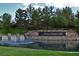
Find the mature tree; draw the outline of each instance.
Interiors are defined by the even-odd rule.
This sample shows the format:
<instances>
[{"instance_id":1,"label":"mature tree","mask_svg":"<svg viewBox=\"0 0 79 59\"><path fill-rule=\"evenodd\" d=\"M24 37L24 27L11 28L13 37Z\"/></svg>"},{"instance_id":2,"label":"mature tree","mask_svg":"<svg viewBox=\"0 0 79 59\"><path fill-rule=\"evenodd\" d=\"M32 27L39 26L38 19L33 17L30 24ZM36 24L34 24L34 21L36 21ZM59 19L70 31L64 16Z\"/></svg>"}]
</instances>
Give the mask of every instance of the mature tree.
<instances>
[{"instance_id":1,"label":"mature tree","mask_svg":"<svg viewBox=\"0 0 79 59\"><path fill-rule=\"evenodd\" d=\"M41 12L40 14L41 10L37 9L38 10L34 10L32 14L32 18L31 23L33 28L36 29L40 29L41 27Z\"/></svg>"},{"instance_id":2,"label":"mature tree","mask_svg":"<svg viewBox=\"0 0 79 59\"><path fill-rule=\"evenodd\" d=\"M79 20L79 11L77 11L77 14L76 16Z\"/></svg>"},{"instance_id":3,"label":"mature tree","mask_svg":"<svg viewBox=\"0 0 79 59\"><path fill-rule=\"evenodd\" d=\"M50 6L49 9L49 14L52 15L53 15L54 6Z\"/></svg>"},{"instance_id":4,"label":"mature tree","mask_svg":"<svg viewBox=\"0 0 79 59\"><path fill-rule=\"evenodd\" d=\"M74 17L72 11L70 7L65 7L65 9L64 7L62 11L61 9L61 13L59 9L57 10L57 14L60 14L56 16L58 17L62 16L63 18L62 22L63 20L64 22L64 18L67 22L68 23L64 25L68 25L63 27L73 28L74 26Z\"/></svg>"},{"instance_id":5,"label":"mature tree","mask_svg":"<svg viewBox=\"0 0 79 59\"><path fill-rule=\"evenodd\" d=\"M43 22L42 20L44 28L47 29L48 29L49 25L50 15L49 16L49 11L47 10L49 10L48 6L45 6L43 9L43 17L42 15Z\"/></svg>"},{"instance_id":6,"label":"mature tree","mask_svg":"<svg viewBox=\"0 0 79 59\"><path fill-rule=\"evenodd\" d=\"M17 26L21 28L26 28L26 24L27 12L26 10L23 10L19 8L16 12L16 17L15 18Z\"/></svg>"},{"instance_id":7,"label":"mature tree","mask_svg":"<svg viewBox=\"0 0 79 59\"><path fill-rule=\"evenodd\" d=\"M17 26L18 25L21 27L33 29L51 29L55 27L58 28L69 28L74 27L74 19L72 11L70 7L66 7L62 9L57 8L55 12L54 9L54 7L53 6L47 7L49 6L45 6L42 10L40 7L37 9L35 9L31 4L25 9L27 10L18 9L16 12L16 18L15 18L17 22Z\"/></svg>"},{"instance_id":8,"label":"mature tree","mask_svg":"<svg viewBox=\"0 0 79 59\"><path fill-rule=\"evenodd\" d=\"M62 15L62 9L61 11L58 7L56 10L56 15L58 16Z\"/></svg>"},{"instance_id":9,"label":"mature tree","mask_svg":"<svg viewBox=\"0 0 79 59\"><path fill-rule=\"evenodd\" d=\"M65 7L64 9L63 7L62 14L68 19L70 19L70 15L72 15L72 11L71 8L67 7Z\"/></svg>"},{"instance_id":10,"label":"mature tree","mask_svg":"<svg viewBox=\"0 0 79 59\"><path fill-rule=\"evenodd\" d=\"M63 10L62 10L58 8L57 7L56 11L55 13L54 11L55 15L51 17L49 23L52 28L67 28L71 26L73 26L74 22L73 24L73 20L68 16L72 15L72 13L69 7L65 7L67 8L63 8Z\"/></svg>"},{"instance_id":11,"label":"mature tree","mask_svg":"<svg viewBox=\"0 0 79 59\"><path fill-rule=\"evenodd\" d=\"M11 17L11 15L7 13L4 13L2 17L3 21L3 28L5 33L11 32L10 31L10 27L11 23L10 25Z\"/></svg>"},{"instance_id":12,"label":"mature tree","mask_svg":"<svg viewBox=\"0 0 79 59\"><path fill-rule=\"evenodd\" d=\"M31 18L32 18L32 14L35 9L31 4L26 8L26 9L29 15L27 15Z\"/></svg>"}]
</instances>

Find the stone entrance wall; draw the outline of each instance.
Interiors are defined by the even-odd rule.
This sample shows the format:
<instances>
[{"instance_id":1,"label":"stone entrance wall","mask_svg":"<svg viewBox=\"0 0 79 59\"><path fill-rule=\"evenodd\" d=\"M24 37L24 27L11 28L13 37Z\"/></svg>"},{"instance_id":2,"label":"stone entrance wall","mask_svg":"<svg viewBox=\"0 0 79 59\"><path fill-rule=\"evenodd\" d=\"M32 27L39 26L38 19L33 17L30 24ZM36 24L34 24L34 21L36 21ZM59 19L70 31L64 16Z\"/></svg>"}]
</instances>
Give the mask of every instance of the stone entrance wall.
<instances>
[{"instance_id":1,"label":"stone entrance wall","mask_svg":"<svg viewBox=\"0 0 79 59\"><path fill-rule=\"evenodd\" d=\"M34 31L30 31L28 32L23 35L18 34L14 35L9 34L7 35L0 35L0 41L20 41L27 40L31 40L35 42L39 42L47 44L51 47L54 47L62 49L76 49L74 48L79 47L79 39L78 35L75 31L69 30L32 30ZM64 32L67 34L63 36L39 36L39 32Z\"/></svg>"},{"instance_id":2,"label":"stone entrance wall","mask_svg":"<svg viewBox=\"0 0 79 59\"><path fill-rule=\"evenodd\" d=\"M77 47L78 43L78 39L76 38L78 38L78 34L74 31L66 30L35 30L31 31L27 33L26 34L27 38L33 40L34 41L41 42L49 44L57 44L63 47L62 43L63 44L64 44L66 49L73 49ZM66 32L66 36L41 36L37 35L40 33L39 32Z\"/></svg>"}]
</instances>

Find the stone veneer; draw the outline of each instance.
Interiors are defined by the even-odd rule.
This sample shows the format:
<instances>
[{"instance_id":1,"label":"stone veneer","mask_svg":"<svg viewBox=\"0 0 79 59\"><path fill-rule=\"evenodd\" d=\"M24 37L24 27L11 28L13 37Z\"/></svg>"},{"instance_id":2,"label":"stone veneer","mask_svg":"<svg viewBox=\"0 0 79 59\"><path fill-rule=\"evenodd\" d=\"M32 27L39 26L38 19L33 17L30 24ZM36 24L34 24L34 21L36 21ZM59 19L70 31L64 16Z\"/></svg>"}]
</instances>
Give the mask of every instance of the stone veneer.
<instances>
[{"instance_id":1,"label":"stone veneer","mask_svg":"<svg viewBox=\"0 0 79 59\"><path fill-rule=\"evenodd\" d=\"M60 44L60 48L63 47L61 48L65 47L67 49L73 49L77 47L79 43L79 39L78 35L75 31L71 30L33 30L28 32L23 35L17 34L15 35L11 35L10 33L7 35L0 35L0 41L21 41L29 39L36 42L40 42L52 45L56 45L59 46ZM39 33L37 32L66 32L66 36L39 36Z\"/></svg>"},{"instance_id":2,"label":"stone veneer","mask_svg":"<svg viewBox=\"0 0 79 59\"><path fill-rule=\"evenodd\" d=\"M59 44L57 45L61 44L65 44L65 48L68 49L73 49L77 47L78 43L78 38L77 40L78 36L78 35L75 31L71 30L34 30L32 31L28 31L30 32L26 33L26 37L29 39L33 40L34 41L41 42L49 44ZM66 36L41 36L37 35L40 34L37 32L66 32Z\"/></svg>"}]
</instances>

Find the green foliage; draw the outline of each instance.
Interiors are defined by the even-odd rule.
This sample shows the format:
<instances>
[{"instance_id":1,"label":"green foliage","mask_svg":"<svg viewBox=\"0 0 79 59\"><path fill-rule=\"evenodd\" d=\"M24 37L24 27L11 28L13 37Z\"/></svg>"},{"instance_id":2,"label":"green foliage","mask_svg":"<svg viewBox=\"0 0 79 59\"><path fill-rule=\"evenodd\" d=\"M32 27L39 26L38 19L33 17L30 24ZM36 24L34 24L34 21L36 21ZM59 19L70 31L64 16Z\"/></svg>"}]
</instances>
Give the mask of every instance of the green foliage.
<instances>
[{"instance_id":1,"label":"green foliage","mask_svg":"<svg viewBox=\"0 0 79 59\"><path fill-rule=\"evenodd\" d=\"M39 29L41 20L40 19L39 11L38 13L37 10L34 10L32 14L32 17L31 24L33 28ZM38 26L39 26L39 27L38 28Z\"/></svg>"},{"instance_id":2,"label":"green foliage","mask_svg":"<svg viewBox=\"0 0 79 59\"><path fill-rule=\"evenodd\" d=\"M19 24L19 28L20 27L28 29L32 29L30 30L35 29L33 30L38 29L47 29L60 28L70 28L74 27L75 24L74 19L75 21L71 8L70 7L66 7L61 10L62 9L57 8L55 12L54 10L53 12L54 8L53 6L47 7L49 6L45 6L42 10L41 8L36 9L30 4L26 9L26 10L19 9L16 11L16 15L15 20L16 18L16 22L17 28ZM24 16L24 20L23 18Z\"/></svg>"},{"instance_id":3,"label":"green foliage","mask_svg":"<svg viewBox=\"0 0 79 59\"><path fill-rule=\"evenodd\" d=\"M45 6L43 9L39 7L40 8L35 9L31 4L24 10L19 8L20 9L16 10L15 15L15 19L16 23L12 24L14 23L11 23L11 15L7 13L4 13L2 17L2 21L0 21L0 25L2 25L0 27L2 32L0 33L6 33L4 34L10 33L14 33L12 32L16 33L14 32L18 33L29 30L35 30L38 29L36 30L43 29L47 29L60 28L75 29L77 29L78 31L79 27L79 20L77 19L76 21L75 16L72 12L72 9L70 7L66 7L62 9L57 8L56 11L55 11L53 6L47 7L49 6ZM77 16L78 19L79 13L78 11L76 16ZM17 30L15 31L11 30L13 29Z\"/></svg>"},{"instance_id":4,"label":"green foliage","mask_svg":"<svg viewBox=\"0 0 79 59\"><path fill-rule=\"evenodd\" d=\"M16 17L15 18L17 27L22 28L26 28L26 24L27 26L26 21L27 14L26 10L23 10L19 8L16 12Z\"/></svg>"},{"instance_id":5,"label":"green foliage","mask_svg":"<svg viewBox=\"0 0 79 59\"><path fill-rule=\"evenodd\" d=\"M79 31L79 19L76 19L75 24L74 22L75 29L78 33Z\"/></svg>"},{"instance_id":6,"label":"green foliage","mask_svg":"<svg viewBox=\"0 0 79 59\"><path fill-rule=\"evenodd\" d=\"M5 33L9 33L10 31L10 27L11 29L10 25L12 25L10 23L11 19L11 15L7 13L4 13L2 19L3 19L2 24L3 22L3 32Z\"/></svg>"},{"instance_id":7,"label":"green foliage","mask_svg":"<svg viewBox=\"0 0 79 59\"><path fill-rule=\"evenodd\" d=\"M14 34L20 33L18 34L23 34L29 31L30 30L18 28L11 28L11 32L9 33Z\"/></svg>"}]
</instances>

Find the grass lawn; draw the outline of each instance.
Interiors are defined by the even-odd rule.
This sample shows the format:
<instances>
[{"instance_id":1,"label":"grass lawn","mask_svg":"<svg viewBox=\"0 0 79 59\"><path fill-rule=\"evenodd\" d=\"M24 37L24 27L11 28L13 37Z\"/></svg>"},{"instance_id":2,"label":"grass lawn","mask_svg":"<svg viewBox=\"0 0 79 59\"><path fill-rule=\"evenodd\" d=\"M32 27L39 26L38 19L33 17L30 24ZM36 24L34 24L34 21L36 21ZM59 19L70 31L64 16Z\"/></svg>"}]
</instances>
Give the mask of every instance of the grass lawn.
<instances>
[{"instance_id":1,"label":"grass lawn","mask_svg":"<svg viewBox=\"0 0 79 59\"><path fill-rule=\"evenodd\" d=\"M79 56L79 53L70 53L58 51L48 50L34 49L27 48L23 48L11 47L6 47L0 46L0 56Z\"/></svg>"}]
</instances>

